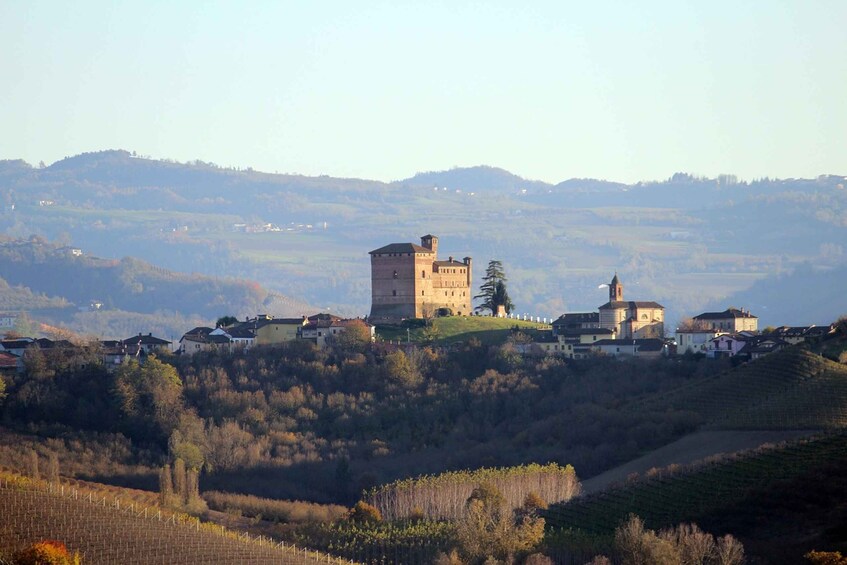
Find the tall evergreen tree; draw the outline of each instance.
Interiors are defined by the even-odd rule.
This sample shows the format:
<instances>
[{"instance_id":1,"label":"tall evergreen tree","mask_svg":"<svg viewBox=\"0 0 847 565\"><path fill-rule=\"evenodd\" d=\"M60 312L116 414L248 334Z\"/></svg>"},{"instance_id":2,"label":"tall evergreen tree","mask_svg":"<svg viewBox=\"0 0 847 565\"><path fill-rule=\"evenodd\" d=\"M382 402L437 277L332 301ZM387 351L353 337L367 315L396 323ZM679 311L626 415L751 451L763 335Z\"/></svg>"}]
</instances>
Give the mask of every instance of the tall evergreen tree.
<instances>
[{"instance_id":1,"label":"tall evergreen tree","mask_svg":"<svg viewBox=\"0 0 847 565\"><path fill-rule=\"evenodd\" d=\"M483 283L480 287L480 294L473 297L484 301L476 308L479 310L488 310L493 314L497 313L498 307L502 305L508 314L512 311L513 305L506 289L505 284L507 280L504 273L502 262L498 260L491 260L487 267L485 276L483 278Z\"/></svg>"}]
</instances>

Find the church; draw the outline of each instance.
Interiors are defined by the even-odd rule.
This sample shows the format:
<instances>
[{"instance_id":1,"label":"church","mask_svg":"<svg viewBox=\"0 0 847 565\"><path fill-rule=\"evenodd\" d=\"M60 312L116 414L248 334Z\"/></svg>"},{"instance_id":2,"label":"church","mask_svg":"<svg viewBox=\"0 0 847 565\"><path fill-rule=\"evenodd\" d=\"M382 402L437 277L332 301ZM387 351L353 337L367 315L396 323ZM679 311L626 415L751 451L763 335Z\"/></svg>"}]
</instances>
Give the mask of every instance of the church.
<instances>
[{"instance_id":1,"label":"church","mask_svg":"<svg viewBox=\"0 0 847 565\"><path fill-rule=\"evenodd\" d=\"M407 318L421 318L434 316L438 313L463 316L471 315L472 311L472 259L468 256L459 261L450 256L447 260L438 260L438 237L429 234L421 237L421 245L410 243L392 243L369 252L371 258L372 306L369 319L373 321L395 321Z\"/></svg>"},{"instance_id":2,"label":"church","mask_svg":"<svg viewBox=\"0 0 847 565\"><path fill-rule=\"evenodd\" d=\"M652 301L624 301L623 286L616 272L609 286L609 301L599 307L599 327L616 331L618 339L633 339L662 338L664 334L664 306Z\"/></svg>"}]
</instances>

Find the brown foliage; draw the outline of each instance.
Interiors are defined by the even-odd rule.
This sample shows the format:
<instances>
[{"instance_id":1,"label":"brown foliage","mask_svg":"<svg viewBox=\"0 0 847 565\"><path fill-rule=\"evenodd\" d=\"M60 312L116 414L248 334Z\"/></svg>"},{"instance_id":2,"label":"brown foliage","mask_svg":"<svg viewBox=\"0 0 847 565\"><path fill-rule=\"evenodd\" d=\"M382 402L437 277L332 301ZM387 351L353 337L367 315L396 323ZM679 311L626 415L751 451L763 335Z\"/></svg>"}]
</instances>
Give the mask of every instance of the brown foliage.
<instances>
[{"instance_id":1,"label":"brown foliage","mask_svg":"<svg viewBox=\"0 0 847 565\"><path fill-rule=\"evenodd\" d=\"M300 501L278 500L258 497L250 495L237 494L215 491L203 492L203 497L212 509L223 511L237 511L246 516L257 517L267 520L290 523L331 522L341 518L347 514L348 509L338 505L324 505Z\"/></svg>"},{"instance_id":2,"label":"brown foliage","mask_svg":"<svg viewBox=\"0 0 847 565\"><path fill-rule=\"evenodd\" d=\"M355 505L349 512L348 517L351 521L360 522L381 522L383 518L379 510L375 507L363 501L359 501Z\"/></svg>"},{"instance_id":3,"label":"brown foliage","mask_svg":"<svg viewBox=\"0 0 847 565\"><path fill-rule=\"evenodd\" d=\"M804 555L805 559L812 565L847 565L847 557L842 556L841 552L829 552L815 551L813 550Z\"/></svg>"}]
</instances>

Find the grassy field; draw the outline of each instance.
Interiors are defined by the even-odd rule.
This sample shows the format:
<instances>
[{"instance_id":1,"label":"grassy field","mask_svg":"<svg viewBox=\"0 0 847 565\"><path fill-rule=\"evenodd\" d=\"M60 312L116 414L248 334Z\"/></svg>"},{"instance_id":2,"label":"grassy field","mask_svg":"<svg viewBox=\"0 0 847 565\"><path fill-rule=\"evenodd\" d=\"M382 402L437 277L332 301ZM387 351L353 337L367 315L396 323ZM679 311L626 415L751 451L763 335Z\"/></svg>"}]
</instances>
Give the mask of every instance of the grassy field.
<instances>
[{"instance_id":1,"label":"grassy field","mask_svg":"<svg viewBox=\"0 0 847 565\"><path fill-rule=\"evenodd\" d=\"M447 344L454 343L475 338L486 344L496 344L504 342L513 328L526 329L538 329L550 327L544 324L520 320L480 316L466 317L455 316L438 318L433 321L434 332L429 335L434 336L434 343ZM385 341L408 341L419 343L427 341L427 329L423 327L411 327L403 325L396 326L377 326L377 337Z\"/></svg>"}]
</instances>

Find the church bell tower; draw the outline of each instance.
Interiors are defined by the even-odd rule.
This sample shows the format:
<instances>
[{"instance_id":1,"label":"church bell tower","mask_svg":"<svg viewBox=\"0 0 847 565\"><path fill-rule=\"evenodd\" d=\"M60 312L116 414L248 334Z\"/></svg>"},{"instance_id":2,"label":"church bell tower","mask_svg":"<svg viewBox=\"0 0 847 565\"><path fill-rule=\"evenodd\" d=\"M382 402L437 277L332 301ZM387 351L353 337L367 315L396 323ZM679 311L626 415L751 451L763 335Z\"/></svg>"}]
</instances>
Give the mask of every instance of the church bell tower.
<instances>
[{"instance_id":1,"label":"church bell tower","mask_svg":"<svg viewBox=\"0 0 847 565\"><path fill-rule=\"evenodd\" d=\"M609 298L610 302L623 301L623 286L618 277L616 272L609 285Z\"/></svg>"}]
</instances>

